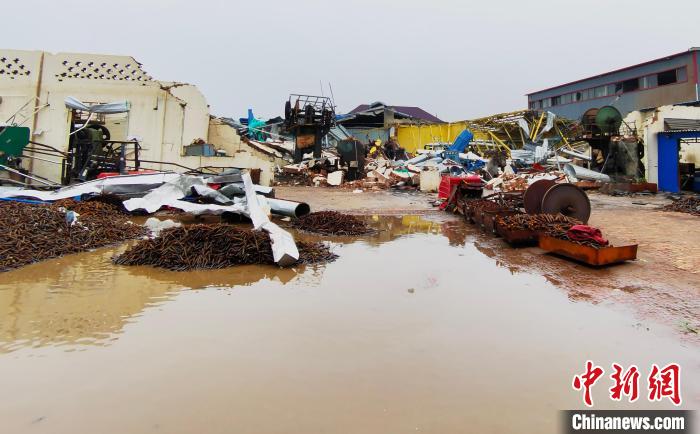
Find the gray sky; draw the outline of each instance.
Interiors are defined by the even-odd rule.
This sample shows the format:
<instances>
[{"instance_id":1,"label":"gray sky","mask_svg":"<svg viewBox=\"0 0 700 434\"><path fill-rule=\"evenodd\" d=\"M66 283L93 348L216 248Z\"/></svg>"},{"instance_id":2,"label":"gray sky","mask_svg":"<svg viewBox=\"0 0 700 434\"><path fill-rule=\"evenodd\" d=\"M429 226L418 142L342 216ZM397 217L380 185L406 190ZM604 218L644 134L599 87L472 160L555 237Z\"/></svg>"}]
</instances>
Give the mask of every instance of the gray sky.
<instances>
[{"instance_id":1,"label":"gray sky","mask_svg":"<svg viewBox=\"0 0 700 434\"><path fill-rule=\"evenodd\" d=\"M242 117L250 106L258 117L280 116L289 93L320 93L319 80L332 85L339 112L345 112L364 102L381 101L389 104L420 106L445 120L458 120L525 108L527 92L685 50L700 43L700 0L670 0L665 6L655 1L501 1L463 2L443 0L418 1L318 0L227 1L215 0L116 0L112 2L75 0L21 0L3 5L3 22L0 33L3 48L133 55L155 79L194 83L205 94L215 115ZM114 36L99 36L99 30L109 30Z\"/></svg>"}]
</instances>

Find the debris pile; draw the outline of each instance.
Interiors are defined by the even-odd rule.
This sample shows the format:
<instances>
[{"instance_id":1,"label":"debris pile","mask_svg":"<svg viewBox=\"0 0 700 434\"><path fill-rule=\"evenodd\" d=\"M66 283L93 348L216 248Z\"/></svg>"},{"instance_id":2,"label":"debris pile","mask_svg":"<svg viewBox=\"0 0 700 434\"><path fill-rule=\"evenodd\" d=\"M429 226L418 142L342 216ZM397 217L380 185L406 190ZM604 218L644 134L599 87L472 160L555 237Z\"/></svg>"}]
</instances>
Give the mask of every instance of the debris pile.
<instances>
[{"instance_id":1,"label":"debris pile","mask_svg":"<svg viewBox=\"0 0 700 434\"><path fill-rule=\"evenodd\" d=\"M357 217L340 213L335 211L322 211L308 214L293 221L292 225L298 229L305 231L329 235L362 235L374 232L364 221Z\"/></svg>"},{"instance_id":2,"label":"debris pile","mask_svg":"<svg viewBox=\"0 0 700 434\"><path fill-rule=\"evenodd\" d=\"M497 224L510 231L549 231L554 230L567 232L572 226L582 224L582 222L570 217L565 216L561 214L554 215L548 214L535 214L533 215L525 214L510 215L497 217Z\"/></svg>"},{"instance_id":3,"label":"debris pile","mask_svg":"<svg viewBox=\"0 0 700 434\"><path fill-rule=\"evenodd\" d=\"M0 271L5 271L39 261L110 245L146 235L146 229L127 220L115 206L99 202L84 202L71 211L66 211L65 207L55 205L51 206L8 201L0 202L0 224L5 229L0 244Z\"/></svg>"},{"instance_id":4,"label":"debris pile","mask_svg":"<svg viewBox=\"0 0 700 434\"><path fill-rule=\"evenodd\" d=\"M603 238L601 230L597 228L585 225L575 225L566 229L566 227L564 226L559 225L551 227L547 230L547 235L555 238L572 242L580 245L592 247L598 249L602 247L606 247L610 245L607 239Z\"/></svg>"},{"instance_id":5,"label":"debris pile","mask_svg":"<svg viewBox=\"0 0 700 434\"><path fill-rule=\"evenodd\" d=\"M700 216L700 197L688 196L675 201L671 204L664 206L663 209L665 211L670 211L688 213L696 216Z\"/></svg>"},{"instance_id":6,"label":"debris pile","mask_svg":"<svg viewBox=\"0 0 700 434\"><path fill-rule=\"evenodd\" d=\"M122 205L122 201L114 196L114 200L111 195L101 195L82 201L77 201L73 199L62 199L51 204L52 208L57 209L62 208L76 212L83 218L95 216L102 218L110 217L116 214L127 214Z\"/></svg>"},{"instance_id":7,"label":"debris pile","mask_svg":"<svg viewBox=\"0 0 700 434\"><path fill-rule=\"evenodd\" d=\"M149 265L176 271L182 271L196 269L217 269L249 264L275 264L270 237L266 232L240 228L224 224L214 224L212 225L195 225L165 229L155 238L142 241L113 259L114 263L122 265ZM337 257L325 244L298 242L299 258L295 264L311 264L334 261Z\"/></svg>"}]
</instances>

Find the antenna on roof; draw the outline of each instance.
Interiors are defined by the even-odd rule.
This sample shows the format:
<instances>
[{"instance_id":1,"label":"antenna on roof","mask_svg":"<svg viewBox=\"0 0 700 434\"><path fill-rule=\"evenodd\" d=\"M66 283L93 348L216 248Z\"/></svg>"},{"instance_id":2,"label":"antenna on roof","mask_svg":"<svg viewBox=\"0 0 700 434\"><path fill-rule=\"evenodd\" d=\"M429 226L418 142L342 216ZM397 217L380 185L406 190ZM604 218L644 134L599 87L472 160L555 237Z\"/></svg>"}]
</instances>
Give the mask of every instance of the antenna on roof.
<instances>
[{"instance_id":1,"label":"antenna on roof","mask_svg":"<svg viewBox=\"0 0 700 434\"><path fill-rule=\"evenodd\" d=\"M320 79L319 81L321 92L321 96L324 97L324 94L322 82Z\"/></svg>"}]
</instances>

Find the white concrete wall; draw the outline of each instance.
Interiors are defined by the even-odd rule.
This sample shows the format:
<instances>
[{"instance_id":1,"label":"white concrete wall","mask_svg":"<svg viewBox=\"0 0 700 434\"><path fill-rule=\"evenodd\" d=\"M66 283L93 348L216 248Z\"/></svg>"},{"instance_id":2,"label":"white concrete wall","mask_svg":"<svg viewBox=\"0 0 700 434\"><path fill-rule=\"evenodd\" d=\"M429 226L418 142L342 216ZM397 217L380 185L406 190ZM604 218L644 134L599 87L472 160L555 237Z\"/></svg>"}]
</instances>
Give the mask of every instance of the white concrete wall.
<instances>
[{"instance_id":1,"label":"white concrete wall","mask_svg":"<svg viewBox=\"0 0 700 434\"><path fill-rule=\"evenodd\" d=\"M645 153L644 162L646 169L646 177L648 182L658 183L658 145L657 134L665 130L664 119L669 118L692 119L700 119L700 107L680 106L663 106L654 110L643 112L638 111L632 112L625 118L625 122L630 123L634 122L638 129L640 135L643 139L645 144ZM681 146L680 157L682 161L695 163L697 167L700 166L700 146Z\"/></svg>"},{"instance_id":2,"label":"white concrete wall","mask_svg":"<svg viewBox=\"0 0 700 434\"><path fill-rule=\"evenodd\" d=\"M248 158L224 157L184 157L182 148L198 138L208 142L210 117L209 108L205 98L196 87L188 84L156 81L146 74L134 58L127 56L70 53L49 53L34 51L0 50L0 71L5 71L0 76L0 122L4 122L23 104L38 96L41 105L49 104L34 117L30 116L24 125L30 127L33 140L65 150L68 146L70 119L70 111L64 106L64 99L70 95L84 102L109 102L126 100L132 105L126 121L127 136L139 138L143 149L141 159L176 163L192 168L204 166L263 168L263 179L269 181L273 175L268 158L256 161L261 156L253 154ZM39 175L58 182L60 178L60 166L31 159L24 167ZM225 140L219 139L217 145L224 147L242 147L234 129ZM175 166L143 164L143 168L176 169Z\"/></svg>"}]
</instances>

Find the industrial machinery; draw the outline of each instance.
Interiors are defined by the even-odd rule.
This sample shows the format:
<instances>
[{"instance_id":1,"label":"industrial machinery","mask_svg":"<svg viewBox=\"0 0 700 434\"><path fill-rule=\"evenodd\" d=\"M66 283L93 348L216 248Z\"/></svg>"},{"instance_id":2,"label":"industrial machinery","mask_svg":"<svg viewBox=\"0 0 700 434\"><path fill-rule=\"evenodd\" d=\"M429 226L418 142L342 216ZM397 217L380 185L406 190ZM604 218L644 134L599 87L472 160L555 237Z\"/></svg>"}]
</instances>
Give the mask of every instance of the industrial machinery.
<instances>
[{"instance_id":1,"label":"industrial machinery","mask_svg":"<svg viewBox=\"0 0 700 434\"><path fill-rule=\"evenodd\" d=\"M327 97L291 94L285 105L285 117L284 124L288 132L294 136L295 141L294 162L298 163L302 160L305 153L313 150L313 158L320 158L323 138L335 124L335 111L331 99Z\"/></svg>"},{"instance_id":2,"label":"industrial machinery","mask_svg":"<svg viewBox=\"0 0 700 434\"><path fill-rule=\"evenodd\" d=\"M20 182L23 178L22 173L26 172L22 168L22 153L29 143L30 137L30 130L28 127L14 126L0 126L0 170L6 173L8 182Z\"/></svg>"},{"instance_id":3,"label":"industrial machinery","mask_svg":"<svg viewBox=\"0 0 700 434\"><path fill-rule=\"evenodd\" d=\"M586 193L581 189L573 184L567 183L556 183L552 180L543 179L534 182L527 188L523 196L524 208L528 214L562 214L568 217L574 218L584 223L587 223L591 213L591 208L590 201Z\"/></svg>"},{"instance_id":4,"label":"industrial machinery","mask_svg":"<svg viewBox=\"0 0 700 434\"><path fill-rule=\"evenodd\" d=\"M619 130L623 121L621 113L615 108L611 106L604 106L597 110L595 117L595 124L602 133L613 135L619 134Z\"/></svg>"},{"instance_id":5,"label":"industrial machinery","mask_svg":"<svg viewBox=\"0 0 700 434\"><path fill-rule=\"evenodd\" d=\"M116 174L127 174L127 153L129 145L133 145L133 157L135 170L139 169L139 155L140 146L137 141L118 141L110 140L110 132L105 126L98 123L90 123L71 130L68 151L65 156L62 171L62 183L66 185L78 181L92 180L103 174L109 173Z\"/></svg>"},{"instance_id":6,"label":"industrial machinery","mask_svg":"<svg viewBox=\"0 0 700 434\"><path fill-rule=\"evenodd\" d=\"M341 164L346 164L348 168L346 178L349 181L360 179L364 176L365 154L365 145L358 140L352 138L339 141L337 145L337 149L340 154Z\"/></svg>"}]
</instances>

